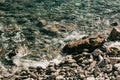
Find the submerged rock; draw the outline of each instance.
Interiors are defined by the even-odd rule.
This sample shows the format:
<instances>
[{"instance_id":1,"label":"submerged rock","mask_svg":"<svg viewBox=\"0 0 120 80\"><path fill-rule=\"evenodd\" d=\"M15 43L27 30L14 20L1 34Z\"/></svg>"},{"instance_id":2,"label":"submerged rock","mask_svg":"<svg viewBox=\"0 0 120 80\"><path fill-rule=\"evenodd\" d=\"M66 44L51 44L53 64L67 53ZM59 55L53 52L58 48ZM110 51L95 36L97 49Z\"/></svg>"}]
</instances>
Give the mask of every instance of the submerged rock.
<instances>
[{"instance_id":1,"label":"submerged rock","mask_svg":"<svg viewBox=\"0 0 120 80\"><path fill-rule=\"evenodd\" d=\"M56 36L61 32L63 33L68 31L72 31L77 29L77 26L76 26L72 24L65 23L64 21L62 22L63 21L59 22L55 22L57 21L51 22L47 22L44 20L42 20L40 21L43 26L42 27L41 29L40 27L40 32L41 32L48 35L53 36L57 35Z\"/></svg>"}]
</instances>

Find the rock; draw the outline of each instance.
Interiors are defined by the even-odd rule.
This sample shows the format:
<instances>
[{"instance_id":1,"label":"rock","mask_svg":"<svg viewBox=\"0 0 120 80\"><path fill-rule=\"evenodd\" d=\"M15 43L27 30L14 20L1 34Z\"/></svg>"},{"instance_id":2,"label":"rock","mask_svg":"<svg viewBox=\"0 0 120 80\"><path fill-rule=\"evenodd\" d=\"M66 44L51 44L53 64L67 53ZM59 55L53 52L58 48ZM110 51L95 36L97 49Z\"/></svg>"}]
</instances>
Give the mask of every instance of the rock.
<instances>
[{"instance_id":1,"label":"rock","mask_svg":"<svg viewBox=\"0 0 120 80\"><path fill-rule=\"evenodd\" d=\"M120 72L120 63L116 63L114 66L115 69L119 72Z\"/></svg>"},{"instance_id":2,"label":"rock","mask_svg":"<svg viewBox=\"0 0 120 80\"><path fill-rule=\"evenodd\" d=\"M99 66L97 67L103 68L101 67L105 67L108 63L109 62L100 55L99 56L99 61L97 65Z\"/></svg>"},{"instance_id":3,"label":"rock","mask_svg":"<svg viewBox=\"0 0 120 80\"><path fill-rule=\"evenodd\" d=\"M75 3L75 6L80 6L82 4L78 3Z\"/></svg>"},{"instance_id":4,"label":"rock","mask_svg":"<svg viewBox=\"0 0 120 80\"><path fill-rule=\"evenodd\" d=\"M84 52L92 52L97 48L101 47L105 41L105 37L101 35L98 35L94 36L90 36L84 37L81 39L70 42L64 46L63 51L62 49L63 53L72 54L74 54L72 55Z\"/></svg>"},{"instance_id":5,"label":"rock","mask_svg":"<svg viewBox=\"0 0 120 80\"><path fill-rule=\"evenodd\" d=\"M93 56L98 56L102 54L103 53L100 49L96 49L92 52Z\"/></svg>"},{"instance_id":6,"label":"rock","mask_svg":"<svg viewBox=\"0 0 120 80\"><path fill-rule=\"evenodd\" d=\"M120 80L120 76L119 74L116 78L116 80Z\"/></svg>"},{"instance_id":7,"label":"rock","mask_svg":"<svg viewBox=\"0 0 120 80\"><path fill-rule=\"evenodd\" d=\"M6 1L4 0L0 0L0 3L4 3Z\"/></svg>"},{"instance_id":8,"label":"rock","mask_svg":"<svg viewBox=\"0 0 120 80\"><path fill-rule=\"evenodd\" d=\"M11 25L5 26L4 31L6 32L10 32L16 30L20 30L20 27L19 26L15 24L16 25Z\"/></svg>"},{"instance_id":9,"label":"rock","mask_svg":"<svg viewBox=\"0 0 120 80\"><path fill-rule=\"evenodd\" d=\"M116 76L119 75L118 71L114 71L114 75Z\"/></svg>"},{"instance_id":10,"label":"rock","mask_svg":"<svg viewBox=\"0 0 120 80\"><path fill-rule=\"evenodd\" d=\"M118 22L115 22L110 25L112 26L118 26Z\"/></svg>"},{"instance_id":11,"label":"rock","mask_svg":"<svg viewBox=\"0 0 120 80\"><path fill-rule=\"evenodd\" d=\"M44 19L42 19L38 21L44 26L47 25L47 21Z\"/></svg>"},{"instance_id":12,"label":"rock","mask_svg":"<svg viewBox=\"0 0 120 80\"><path fill-rule=\"evenodd\" d=\"M8 69L3 69L0 73L3 77L4 76L8 73Z\"/></svg>"},{"instance_id":13,"label":"rock","mask_svg":"<svg viewBox=\"0 0 120 80\"><path fill-rule=\"evenodd\" d=\"M56 80L64 80L64 77L60 75L56 77Z\"/></svg>"},{"instance_id":14,"label":"rock","mask_svg":"<svg viewBox=\"0 0 120 80\"><path fill-rule=\"evenodd\" d=\"M99 72L100 73L97 69L94 69L93 74L95 77L99 76Z\"/></svg>"},{"instance_id":15,"label":"rock","mask_svg":"<svg viewBox=\"0 0 120 80\"><path fill-rule=\"evenodd\" d=\"M73 63L77 63L76 62L74 59L73 60L71 56L66 56L65 61L71 64Z\"/></svg>"},{"instance_id":16,"label":"rock","mask_svg":"<svg viewBox=\"0 0 120 80\"><path fill-rule=\"evenodd\" d=\"M106 49L107 53L108 56L109 54L109 57L117 57L115 56L119 57L120 56L119 51L120 53L120 42L106 42L104 45Z\"/></svg>"},{"instance_id":17,"label":"rock","mask_svg":"<svg viewBox=\"0 0 120 80\"><path fill-rule=\"evenodd\" d=\"M40 32L43 34L55 37L57 37L63 35L59 33L63 33L67 31L72 31L76 29L77 27L75 25L66 23L64 22L58 22L56 21L52 22L48 21L50 22L45 22L44 20L40 21L39 26L43 26L39 28Z\"/></svg>"},{"instance_id":18,"label":"rock","mask_svg":"<svg viewBox=\"0 0 120 80\"><path fill-rule=\"evenodd\" d=\"M28 79L24 79L27 80L35 80L32 78L26 78Z\"/></svg>"},{"instance_id":19,"label":"rock","mask_svg":"<svg viewBox=\"0 0 120 80\"><path fill-rule=\"evenodd\" d=\"M91 63L86 59L81 62L86 65Z\"/></svg>"},{"instance_id":20,"label":"rock","mask_svg":"<svg viewBox=\"0 0 120 80\"><path fill-rule=\"evenodd\" d=\"M107 64L104 69L106 69L103 71L109 73L113 70L113 66L111 64Z\"/></svg>"},{"instance_id":21,"label":"rock","mask_svg":"<svg viewBox=\"0 0 120 80\"><path fill-rule=\"evenodd\" d=\"M53 32L59 31L58 30L56 26L56 24L52 23L50 23L43 27L45 30L49 30Z\"/></svg>"},{"instance_id":22,"label":"rock","mask_svg":"<svg viewBox=\"0 0 120 80\"><path fill-rule=\"evenodd\" d=\"M97 77L95 80L107 80L107 79L105 79L104 77ZM109 79L108 79L109 80Z\"/></svg>"},{"instance_id":23,"label":"rock","mask_svg":"<svg viewBox=\"0 0 120 80\"><path fill-rule=\"evenodd\" d=\"M0 80L4 79L3 78L2 74L1 76L0 74Z\"/></svg>"},{"instance_id":24,"label":"rock","mask_svg":"<svg viewBox=\"0 0 120 80\"><path fill-rule=\"evenodd\" d=\"M120 39L120 26L118 27L114 27L111 32L108 38L109 40L114 41L119 41Z\"/></svg>"},{"instance_id":25,"label":"rock","mask_svg":"<svg viewBox=\"0 0 120 80\"><path fill-rule=\"evenodd\" d=\"M93 61L90 65L88 69L89 70L90 70L96 66L96 61Z\"/></svg>"},{"instance_id":26,"label":"rock","mask_svg":"<svg viewBox=\"0 0 120 80\"><path fill-rule=\"evenodd\" d=\"M23 34L26 39L26 40L30 41L34 41L36 36L35 32L34 34L35 30L31 28L25 28L21 31L23 31Z\"/></svg>"},{"instance_id":27,"label":"rock","mask_svg":"<svg viewBox=\"0 0 120 80\"><path fill-rule=\"evenodd\" d=\"M85 80L95 80L95 78L93 77L87 77L87 79Z\"/></svg>"},{"instance_id":28,"label":"rock","mask_svg":"<svg viewBox=\"0 0 120 80\"><path fill-rule=\"evenodd\" d=\"M79 65L75 63L72 63L71 66L73 68L77 68Z\"/></svg>"},{"instance_id":29,"label":"rock","mask_svg":"<svg viewBox=\"0 0 120 80\"><path fill-rule=\"evenodd\" d=\"M5 54L5 59L9 61L13 59L11 58L17 54L12 50L10 51L9 52Z\"/></svg>"}]
</instances>

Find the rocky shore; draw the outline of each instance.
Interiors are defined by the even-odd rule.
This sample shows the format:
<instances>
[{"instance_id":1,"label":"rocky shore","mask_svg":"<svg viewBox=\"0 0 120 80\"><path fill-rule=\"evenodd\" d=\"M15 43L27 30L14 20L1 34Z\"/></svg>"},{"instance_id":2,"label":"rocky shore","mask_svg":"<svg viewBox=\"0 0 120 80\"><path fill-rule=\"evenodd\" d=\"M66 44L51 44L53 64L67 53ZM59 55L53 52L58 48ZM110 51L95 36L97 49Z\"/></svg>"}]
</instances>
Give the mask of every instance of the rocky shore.
<instances>
[{"instance_id":1,"label":"rocky shore","mask_svg":"<svg viewBox=\"0 0 120 80\"><path fill-rule=\"evenodd\" d=\"M120 80L120 4L120 0L0 0L0 80Z\"/></svg>"},{"instance_id":2,"label":"rocky shore","mask_svg":"<svg viewBox=\"0 0 120 80\"><path fill-rule=\"evenodd\" d=\"M23 53L29 53L29 52L25 46L26 45L20 45L11 53L8 56L12 58L11 61L13 63L11 67L5 68L2 63L0 64L1 68L0 73L0 79L3 80L119 80L120 78L120 41L119 43L120 37L120 27L118 26L111 29L107 29L110 31L105 30L105 32L103 32L108 34L99 34L101 33L95 34L91 34L87 36L85 36L77 40L70 41L70 42L65 45L59 54L61 54L61 57L58 58L60 59L59 63L55 63L56 59L55 61L50 61L48 65L44 67L37 65L39 66L30 66L30 65L27 67L20 66L20 63L14 63L19 61L14 61L14 58L11 56L19 56L26 55ZM45 62L43 62L43 64L48 64ZM35 62L36 63L31 63L33 64L37 63Z\"/></svg>"}]
</instances>

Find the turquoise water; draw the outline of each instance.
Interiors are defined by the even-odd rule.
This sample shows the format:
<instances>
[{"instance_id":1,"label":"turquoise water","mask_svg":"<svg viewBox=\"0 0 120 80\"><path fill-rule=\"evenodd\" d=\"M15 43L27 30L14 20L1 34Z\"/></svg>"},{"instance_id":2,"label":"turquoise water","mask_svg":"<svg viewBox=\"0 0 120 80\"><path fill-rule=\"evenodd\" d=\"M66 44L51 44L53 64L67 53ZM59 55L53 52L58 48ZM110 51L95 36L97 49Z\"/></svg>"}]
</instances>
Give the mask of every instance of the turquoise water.
<instances>
[{"instance_id":1,"label":"turquoise water","mask_svg":"<svg viewBox=\"0 0 120 80\"><path fill-rule=\"evenodd\" d=\"M120 16L119 18L120 12L120 1L118 0L2 0L0 4L0 23L5 24L17 23L17 24L25 26L36 26L38 22L39 19L44 19L52 21L58 21L65 20L69 23L73 23L79 26L82 26L80 29L83 29L83 26L84 26L89 27L96 27L94 23L92 23L93 19L97 19L100 18L100 21L103 21L103 19L109 20L112 23L113 20L120 20ZM105 26L106 28L106 25L102 25ZM103 23L105 24L104 21Z\"/></svg>"}]
</instances>

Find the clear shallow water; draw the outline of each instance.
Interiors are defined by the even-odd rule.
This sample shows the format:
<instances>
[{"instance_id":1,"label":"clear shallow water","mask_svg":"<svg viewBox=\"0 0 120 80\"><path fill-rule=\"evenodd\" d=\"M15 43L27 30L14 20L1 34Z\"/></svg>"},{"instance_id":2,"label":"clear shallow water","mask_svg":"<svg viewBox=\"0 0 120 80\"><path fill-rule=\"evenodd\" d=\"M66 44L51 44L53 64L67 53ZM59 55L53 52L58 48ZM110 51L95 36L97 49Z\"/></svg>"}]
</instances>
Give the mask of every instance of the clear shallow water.
<instances>
[{"instance_id":1,"label":"clear shallow water","mask_svg":"<svg viewBox=\"0 0 120 80\"><path fill-rule=\"evenodd\" d=\"M74 24L78 25L80 30L83 30L87 28L93 29L95 28L99 29L105 28L102 26L108 27L104 22L104 20L109 20L110 22L118 20L119 22L120 16L119 18L120 12L119 14L120 10L120 1L118 0L99 0L101 1L97 0L46 0L42 1L36 0L20 0L22 1L16 0L6 0L3 4L3 1L0 6L0 22L5 24L16 23L25 26L33 27L32 26L36 27L36 24L39 28L38 21L40 19L44 19L52 21L58 21L65 20L70 23L74 23ZM96 21L93 19L98 19L101 24L102 22L102 25L98 24L99 28L95 24Z\"/></svg>"}]
</instances>

